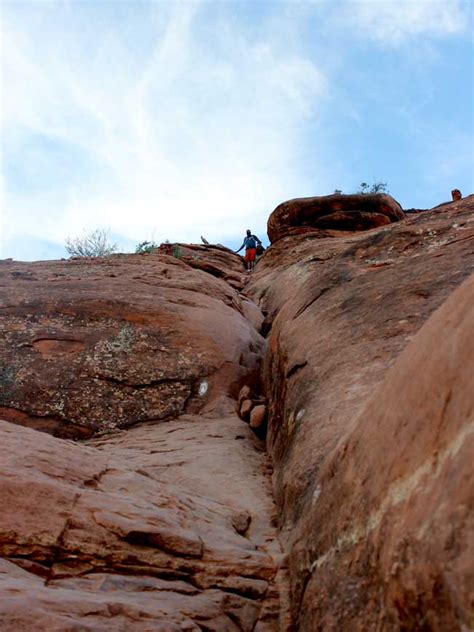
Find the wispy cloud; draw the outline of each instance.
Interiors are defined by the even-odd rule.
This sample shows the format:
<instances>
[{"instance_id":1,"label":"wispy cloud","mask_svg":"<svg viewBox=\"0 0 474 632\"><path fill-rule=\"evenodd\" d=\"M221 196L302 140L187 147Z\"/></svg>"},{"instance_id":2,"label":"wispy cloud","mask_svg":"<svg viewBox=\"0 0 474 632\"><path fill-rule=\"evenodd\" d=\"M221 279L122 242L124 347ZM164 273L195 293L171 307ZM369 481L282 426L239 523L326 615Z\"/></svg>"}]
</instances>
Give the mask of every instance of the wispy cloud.
<instances>
[{"instance_id":1,"label":"wispy cloud","mask_svg":"<svg viewBox=\"0 0 474 632\"><path fill-rule=\"evenodd\" d=\"M206 21L206 3L137 4L141 8L116 21L104 2L98 9L81 3L84 10L77 15L77 4L31 5L23 11L4 9L3 70L7 91L4 101L6 195L4 224L6 238L30 232L44 239L59 241L84 229L102 225L136 240L148 238L195 239L202 233L213 239L224 240L239 234L249 225L263 227L271 203L276 203L288 193L295 178L292 165L305 117L312 116L326 90L326 80L315 64L293 49L271 40L263 22L258 34L246 34L228 19Z\"/></svg>"},{"instance_id":2,"label":"wispy cloud","mask_svg":"<svg viewBox=\"0 0 474 632\"><path fill-rule=\"evenodd\" d=\"M455 0L356 0L257 2L198 1L5 0L0 4L1 26L3 195L1 202L0 256L22 256L36 242L57 255L50 243L63 244L66 237L80 235L84 229L109 228L116 241L122 235L127 247L145 239L198 240L200 235L229 244L248 227L264 235L268 213L282 200L297 196L325 194L338 187L349 191L371 176L383 179L403 205L424 207L442 200L454 185L467 192L472 182L472 41L472 3ZM450 148L460 159L427 161L428 148L435 144L439 153L449 138L460 139Z\"/></svg>"},{"instance_id":3,"label":"wispy cloud","mask_svg":"<svg viewBox=\"0 0 474 632\"><path fill-rule=\"evenodd\" d=\"M469 27L470 3L462 0L352 0L343 2L340 6L339 19L347 25L357 28L357 33L362 37L371 39L388 46L397 46L412 38L424 36L431 37L444 37L463 32Z\"/></svg>"}]
</instances>

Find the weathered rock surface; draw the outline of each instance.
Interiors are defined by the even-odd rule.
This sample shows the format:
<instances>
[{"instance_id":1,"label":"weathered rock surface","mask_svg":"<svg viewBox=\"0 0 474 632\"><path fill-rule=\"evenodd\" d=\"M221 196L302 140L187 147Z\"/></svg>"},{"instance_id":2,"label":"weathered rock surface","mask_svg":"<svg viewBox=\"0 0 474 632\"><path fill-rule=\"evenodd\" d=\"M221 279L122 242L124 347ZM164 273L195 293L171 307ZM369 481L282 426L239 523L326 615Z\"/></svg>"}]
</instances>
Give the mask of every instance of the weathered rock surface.
<instances>
[{"instance_id":1,"label":"weathered rock surface","mask_svg":"<svg viewBox=\"0 0 474 632\"><path fill-rule=\"evenodd\" d=\"M204 255L188 255L201 250L190 245L179 257L161 254L117 256L108 259L28 263L1 262L0 407L0 464L0 630L4 631L35 630L160 630L271 631L285 628L285 576L276 530L266 457L253 433L235 415L236 398L243 384L256 383L264 341L257 330L263 317L256 306L229 285L239 286L240 257L211 248L206 272ZM82 438L99 434L85 446L58 437Z\"/></svg>"},{"instance_id":2,"label":"weathered rock surface","mask_svg":"<svg viewBox=\"0 0 474 632\"><path fill-rule=\"evenodd\" d=\"M474 627L474 613L472 599L474 548L474 489L473 485L474 413L473 379L474 373L474 275L471 276L426 323L400 356L355 422L353 430L337 447L322 467L313 496L301 523L302 537L295 545L292 567L298 575L296 590L303 601L298 623L301 630L381 629L386 630L465 630Z\"/></svg>"},{"instance_id":3,"label":"weathered rock surface","mask_svg":"<svg viewBox=\"0 0 474 632\"><path fill-rule=\"evenodd\" d=\"M333 235L333 231L361 231L381 226L404 219L404 214L400 205L391 196L384 194L363 194L347 195L336 194L325 196L293 199L280 204L269 217L267 228L268 234L271 244L286 236L318 231L318 235L323 237Z\"/></svg>"},{"instance_id":4,"label":"weathered rock surface","mask_svg":"<svg viewBox=\"0 0 474 632\"><path fill-rule=\"evenodd\" d=\"M472 466L467 455L472 442L473 398L473 310L472 281L462 287L422 329L425 322L474 270L474 195L391 225L335 240L311 233L279 239L265 254L246 289L266 313L268 348L265 363L265 391L269 411L268 446L275 468L274 483L285 550L289 558L293 623L296 630L465 630L473 627L473 610L467 591L472 578L472 523Z\"/></svg>"},{"instance_id":5,"label":"weathered rock surface","mask_svg":"<svg viewBox=\"0 0 474 632\"><path fill-rule=\"evenodd\" d=\"M181 630L281 632L444 631L466 632L474 626L470 587L473 581L472 498L473 399L474 195L398 221L396 204L384 214L368 207L347 212L332 206L330 213L278 219L281 233L250 276L242 275L241 259L224 248L178 244L179 252L35 264L0 261L0 420L0 553L0 627L1 631L167 631ZM260 437L268 427L267 447L273 467L250 425ZM247 401L244 417L250 426L236 417ZM263 390L258 375L264 355ZM284 548L282 553L275 528L278 523ZM276 508L269 488L272 470Z\"/></svg>"},{"instance_id":6,"label":"weathered rock surface","mask_svg":"<svg viewBox=\"0 0 474 632\"><path fill-rule=\"evenodd\" d=\"M174 244L165 244L160 245L160 252L164 254L175 256L192 267L202 270L216 277L224 280L236 289L241 290L246 283L245 267L242 258L237 256L229 249L222 246L178 243Z\"/></svg>"},{"instance_id":7,"label":"weathered rock surface","mask_svg":"<svg viewBox=\"0 0 474 632\"><path fill-rule=\"evenodd\" d=\"M108 259L75 260L33 263L1 262L0 270L0 416L14 422L50 432L61 437L87 436L94 432L129 426L140 421L169 418L185 412L210 411L221 414L235 409L232 401L244 381L252 381L258 373L263 340L245 316L248 305L228 283L171 256L152 254L115 256ZM207 248L233 264L228 267L229 276L241 265L238 256Z\"/></svg>"},{"instance_id":8,"label":"weathered rock surface","mask_svg":"<svg viewBox=\"0 0 474 632\"><path fill-rule=\"evenodd\" d=\"M217 420L196 416L185 416L169 423L141 425L128 431L92 440L88 446L79 445L6 422L0 422L0 499L2 507L0 530L0 625L1 631L50 629L55 630L279 630L278 549L264 453L254 447L251 431L233 416Z\"/></svg>"}]
</instances>

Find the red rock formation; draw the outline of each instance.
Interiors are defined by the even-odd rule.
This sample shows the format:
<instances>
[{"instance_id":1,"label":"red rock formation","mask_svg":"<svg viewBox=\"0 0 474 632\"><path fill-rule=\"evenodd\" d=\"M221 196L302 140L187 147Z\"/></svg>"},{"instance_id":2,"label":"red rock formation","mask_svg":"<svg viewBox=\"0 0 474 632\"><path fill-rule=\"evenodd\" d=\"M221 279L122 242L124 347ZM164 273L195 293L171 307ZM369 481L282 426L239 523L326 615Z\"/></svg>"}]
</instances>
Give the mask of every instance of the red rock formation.
<instances>
[{"instance_id":1,"label":"red rock formation","mask_svg":"<svg viewBox=\"0 0 474 632\"><path fill-rule=\"evenodd\" d=\"M474 626L468 592L472 574L472 492L469 483L473 437L472 317L474 253L473 196L400 220L397 204L380 214L365 195L367 206L314 214L309 207L273 225L279 236L250 276L245 298L238 291L246 283L240 258L220 247L179 245L179 252L33 264L0 261L0 419L0 540L0 630L7 632L47 630L197 630L265 632L467 630ZM272 502L269 483L270 464L250 426L261 436L267 427L277 509ZM264 393L258 379L261 355L264 359ZM284 549L283 557L274 527L278 522ZM80 443L51 436L82 438ZM267 345L257 330L267 333ZM376 225L370 232L353 232Z\"/></svg>"},{"instance_id":2,"label":"red rock formation","mask_svg":"<svg viewBox=\"0 0 474 632\"><path fill-rule=\"evenodd\" d=\"M326 196L294 199L280 204L269 217L267 228L268 234L271 244L288 235L303 234L316 230L321 231L331 230L342 231L361 231L391 223L403 219L404 215L401 206L391 196L384 194L368 194L346 195L335 194ZM332 235L322 232L321 237Z\"/></svg>"},{"instance_id":3,"label":"red rock formation","mask_svg":"<svg viewBox=\"0 0 474 632\"><path fill-rule=\"evenodd\" d=\"M241 257L236 257L233 251L222 246L213 245L185 244L177 243L175 244L162 244L159 249L161 253L173 256L193 267L204 271L216 277L224 280L236 289L241 290L246 282L245 268Z\"/></svg>"},{"instance_id":4,"label":"red rock formation","mask_svg":"<svg viewBox=\"0 0 474 632\"><path fill-rule=\"evenodd\" d=\"M472 552L467 539L467 513L469 466L467 452L472 439L466 423L472 421L473 389L469 382L472 371L472 285L464 286L416 337L421 326L474 269L473 196L379 229L338 239L323 239L312 234L284 238L270 248L252 277L248 291L267 314L268 348L265 364L265 389L269 410L268 446L275 468L274 483L284 544L289 558L294 628L300 630L465 630L473 624L467 593ZM408 347L391 371L392 366L404 348Z\"/></svg>"},{"instance_id":5,"label":"red rock formation","mask_svg":"<svg viewBox=\"0 0 474 632\"><path fill-rule=\"evenodd\" d=\"M427 322L403 352L354 422L352 431L344 437L322 467L302 522L303 537L295 547L292 567L299 574L305 569L303 584L297 589L301 598L299 630L330 629L436 630L461 631L472 627L473 613L469 587L472 583L474 552L474 489L472 483L472 457L474 453L474 402L472 378L474 374L474 339L473 334L474 274L467 280Z\"/></svg>"},{"instance_id":6,"label":"red rock formation","mask_svg":"<svg viewBox=\"0 0 474 632\"><path fill-rule=\"evenodd\" d=\"M221 412L233 410L234 406L230 398L235 397L243 381L258 373L262 339L244 316L248 305L228 283L173 257L152 254L115 256L107 259L73 260L58 262L23 263L9 262L0 264L2 287L0 355L1 367L0 415L5 419L68 437L86 436L94 432L129 426L140 421L168 418L182 413L203 410ZM210 248L229 264L226 271L230 277L241 264L239 257Z\"/></svg>"},{"instance_id":7,"label":"red rock formation","mask_svg":"<svg viewBox=\"0 0 474 632\"><path fill-rule=\"evenodd\" d=\"M236 418L210 419L188 415L166 424L148 424L92 442L86 447L0 421L0 500L2 508L0 523L0 623L1 632L51 629L130 630L278 630L278 591L275 583L279 552L271 522L272 506L265 471L264 455L252 447L251 431Z\"/></svg>"},{"instance_id":8,"label":"red rock formation","mask_svg":"<svg viewBox=\"0 0 474 632\"><path fill-rule=\"evenodd\" d=\"M32 630L163 630L270 631L284 628L284 585L265 455L253 434L235 415L235 399L243 383L256 383L263 340L256 330L262 318L257 307L231 287L241 268L240 257L211 248L207 265L201 248L182 247L181 258L156 254L121 256L104 259L26 264L3 261L0 271L2 285L0 354L1 364L0 418L58 436L78 438L99 433L86 447L4 421L0 421L0 628L3 632Z\"/></svg>"}]
</instances>

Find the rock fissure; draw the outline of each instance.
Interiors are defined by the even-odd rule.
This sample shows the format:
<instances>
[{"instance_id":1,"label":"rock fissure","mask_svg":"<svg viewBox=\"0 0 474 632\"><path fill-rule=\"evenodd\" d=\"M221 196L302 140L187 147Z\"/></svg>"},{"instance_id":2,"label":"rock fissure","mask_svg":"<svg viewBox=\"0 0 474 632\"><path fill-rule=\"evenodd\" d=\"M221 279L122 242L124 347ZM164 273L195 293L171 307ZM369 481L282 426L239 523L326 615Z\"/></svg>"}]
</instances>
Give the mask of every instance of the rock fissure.
<instances>
[{"instance_id":1,"label":"rock fissure","mask_svg":"<svg viewBox=\"0 0 474 632\"><path fill-rule=\"evenodd\" d=\"M164 384L191 386L195 381L192 377L185 380L173 377L167 377L152 379L148 381L132 382L126 380L119 377L101 374L93 374L93 379L120 385L120 386L137 390L151 388Z\"/></svg>"},{"instance_id":2,"label":"rock fissure","mask_svg":"<svg viewBox=\"0 0 474 632\"><path fill-rule=\"evenodd\" d=\"M59 438L68 439L73 439L86 438L92 435L93 431L89 428L80 425L71 420L67 420L59 416L29 409L22 409L10 406L0 406L0 419L48 433Z\"/></svg>"},{"instance_id":3,"label":"rock fissure","mask_svg":"<svg viewBox=\"0 0 474 632\"><path fill-rule=\"evenodd\" d=\"M293 376L299 371L306 367L308 365L308 361L301 361L303 362L298 362L290 367L287 371L285 377L287 380Z\"/></svg>"},{"instance_id":4,"label":"rock fissure","mask_svg":"<svg viewBox=\"0 0 474 632\"><path fill-rule=\"evenodd\" d=\"M293 320L296 320L302 314L318 300L332 288L330 287L326 287L321 289L319 293L299 308L293 317Z\"/></svg>"},{"instance_id":5,"label":"rock fissure","mask_svg":"<svg viewBox=\"0 0 474 632\"><path fill-rule=\"evenodd\" d=\"M92 477L87 479L83 481L83 486L87 488L98 488L103 478L111 469L107 463L103 469Z\"/></svg>"}]
</instances>

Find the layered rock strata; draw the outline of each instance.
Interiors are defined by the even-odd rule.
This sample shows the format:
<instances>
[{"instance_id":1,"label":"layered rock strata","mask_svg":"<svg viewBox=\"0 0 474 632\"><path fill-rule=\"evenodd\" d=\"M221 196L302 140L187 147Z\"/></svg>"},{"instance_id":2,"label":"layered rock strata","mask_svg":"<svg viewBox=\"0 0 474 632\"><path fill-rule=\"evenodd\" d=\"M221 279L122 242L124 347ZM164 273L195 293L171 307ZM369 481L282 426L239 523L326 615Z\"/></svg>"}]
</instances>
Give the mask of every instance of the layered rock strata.
<instances>
[{"instance_id":1,"label":"layered rock strata","mask_svg":"<svg viewBox=\"0 0 474 632\"><path fill-rule=\"evenodd\" d=\"M472 579L472 471L471 467L473 406L473 279L461 285L474 271L474 195L395 224L351 236L326 238L311 233L280 238L258 264L247 291L267 314L264 329L269 333L264 375L269 416L268 447L275 468L274 487L279 511L281 532L290 567L292 613L294 630L385 630L467 630L474 622L468 587Z\"/></svg>"},{"instance_id":2,"label":"layered rock strata","mask_svg":"<svg viewBox=\"0 0 474 632\"><path fill-rule=\"evenodd\" d=\"M241 290L245 284L246 278L243 273L242 265L242 261L239 257L232 256L232 251L224 246L215 245L185 244L179 243L171 244L165 243L160 245L159 252L163 254L171 255L192 267L203 271L223 280L236 289Z\"/></svg>"}]
</instances>

